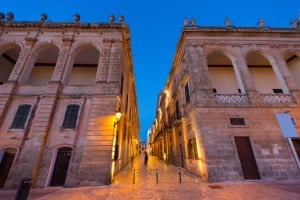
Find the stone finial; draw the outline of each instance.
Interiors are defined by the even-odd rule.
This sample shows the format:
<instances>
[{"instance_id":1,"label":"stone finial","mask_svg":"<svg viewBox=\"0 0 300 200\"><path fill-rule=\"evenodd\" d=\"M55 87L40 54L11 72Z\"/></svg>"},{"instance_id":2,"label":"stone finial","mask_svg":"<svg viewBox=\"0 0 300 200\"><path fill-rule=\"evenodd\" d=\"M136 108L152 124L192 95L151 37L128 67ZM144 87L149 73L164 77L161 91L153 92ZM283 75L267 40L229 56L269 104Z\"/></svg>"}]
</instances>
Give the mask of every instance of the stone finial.
<instances>
[{"instance_id":1,"label":"stone finial","mask_svg":"<svg viewBox=\"0 0 300 200\"><path fill-rule=\"evenodd\" d=\"M5 19L5 14L2 12L0 12L0 21L4 19Z\"/></svg>"},{"instance_id":2,"label":"stone finial","mask_svg":"<svg viewBox=\"0 0 300 200\"><path fill-rule=\"evenodd\" d=\"M109 16L109 20L110 22L114 22L115 20L115 18L113 14Z\"/></svg>"},{"instance_id":3,"label":"stone finial","mask_svg":"<svg viewBox=\"0 0 300 200\"><path fill-rule=\"evenodd\" d=\"M224 23L226 27L229 26L230 26L230 20L227 16L224 21Z\"/></svg>"},{"instance_id":4,"label":"stone finial","mask_svg":"<svg viewBox=\"0 0 300 200\"><path fill-rule=\"evenodd\" d=\"M119 22L123 23L124 21L124 17L125 16L121 15L118 17Z\"/></svg>"},{"instance_id":5,"label":"stone finial","mask_svg":"<svg viewBox=\"0 0 300 200\"><path fill-rule=\"evenodd\" d=\"M298 16L295 20L291 20L290 24L291 28L300 28L300 15L298 15Z\"/></svg>"},{"instance_id":6,"label":"stone finial","mask_svg":"<svg viewBox=\"0 0 300 200\"><path fill-rule=\"evenodd\" d=\"M190 21L190 25L194 26L196 22L194 18L191 18Z\"/></svg>"},{"instance_id":7,"label":"stone finial","mask_svg":"<svg viewBox=\"0 0 300 200\"><path fill-rule=\"evenodd\" d=\"M78 23L80 20L80 15L77 13L73 15L73 22Z\"/></svg>"},{"instance_id":8,"label":"stone finial","mask_svg":"<svg viewBox=\"0 0 300 200\"><path fill-rule=\"evenodd\" d=\"M184 26L186 26L190 23L188 23L188 20L185 16L184 21Z\"/></svg>"},{"instance_id":9,"label":"stone finial","mask_svg":"<svg viewBox=\"0 0 300 200\"><path fill-rule=\"evenodd\" d=\"M265 26L264 22L265 23L263 18L258 18L257 22L257 26L260 27L264 27Z\"/></svg>"},{"instance_id":10,"label":"stone finial","mask_svg":"<svg viewBox=\"0 0 300 200\"><path fill-rule=\"evenodd\" d=\"M293 28L297 28L297 20L291 20L290 23L290 27Z\"/></svg>"},{"instance_id":11,"label":"stone finial","mask_svg":"<svg viewBox=\"0 0 300 200\"><path fill-rule=\"evenodd\" d=\"M47 19L47 14L46 13L42 13L40 16L40 21L45 22Z\"/></svg>"},{"instance_id":12,"label":"stone finial","mask_svg":"<svg viewBox=\"0 0 300 200\"><path fill-rule=\"evenodd\" d=\"M8 12L6 15L6 20L9 21L13 21L14 19L14 14L12 12Z\"/></svg>"}]
</instances>

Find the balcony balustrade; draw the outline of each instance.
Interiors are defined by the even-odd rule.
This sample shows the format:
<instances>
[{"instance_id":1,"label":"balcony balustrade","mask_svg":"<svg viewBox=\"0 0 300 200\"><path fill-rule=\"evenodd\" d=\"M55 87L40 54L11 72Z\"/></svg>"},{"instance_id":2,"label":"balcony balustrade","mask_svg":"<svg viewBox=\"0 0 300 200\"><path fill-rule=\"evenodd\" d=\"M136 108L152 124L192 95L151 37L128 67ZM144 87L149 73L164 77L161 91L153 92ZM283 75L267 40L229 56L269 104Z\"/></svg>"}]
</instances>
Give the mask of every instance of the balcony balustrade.
<instances>
[{"instance_id":1,"label":"balcony balustrade","mask_svg":"<svg viewBox=\"0 0 300 200\"><path fill-rule=\"evenodd\" d=\"M249 95L243 94L215 94L215 99L217 104L221 104L234 105L240 104L242 105L246 105L250 104L250 102L248 96Z\"/></svg>"},{"instance_id":2,"label":"balcony balustrade","mask_svg":"<svg viewBox=\"0 0 300 200\"><path fill-rule=\"evenodd\" d=\"M292 103L292 99L290 95L288 94L261 94L262 99L263 103L272 104L288 104Z\"/></svg>"}]
</instances>

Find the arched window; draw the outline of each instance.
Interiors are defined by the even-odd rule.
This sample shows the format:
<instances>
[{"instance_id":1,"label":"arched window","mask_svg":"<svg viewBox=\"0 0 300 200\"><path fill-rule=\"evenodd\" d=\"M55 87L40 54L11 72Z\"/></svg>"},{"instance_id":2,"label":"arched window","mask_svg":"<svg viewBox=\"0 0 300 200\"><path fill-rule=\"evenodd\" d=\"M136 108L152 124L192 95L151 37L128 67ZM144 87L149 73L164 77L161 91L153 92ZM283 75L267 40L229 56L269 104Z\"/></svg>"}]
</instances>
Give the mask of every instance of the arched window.
<instances>
[{"instance_id":1,"label":"arched window","mask_svg":"<svg viewBox=\"0 0 300 200\"><path fill-rule=\"evenodd\" d=\"M283 93L282 87L281 87L277 77L274 71L272 66L267 58L259 53L260 52L252 52L247 55L247 63L248 67L253 79L255 88L259 93L264 94L279 93Z\"/></svg>"},{"instance_id":2,"label":"arched window","mask_svg":"<svg viewBox=\"0 0 300 200\"><path fill-rule=\"evenodd\" d=\"M76 54L71 72L68 79L68 85L92 85L95 83L96 75L98 64L99 52L96 48L89 46L82 48L77 54Z\"/></svg>"},{"instance_id":3,"label":"arched window","mask_svg":"<svg viewBox=\"0 0 300 200\"><path fill-rule=\"evenodd\" d=\"M52 45L46 47L39 53L32 70L27 83L28 85L37 86L43 86L47 85L51 78L57 61L59 50L56 46Z\"/></svg>"},{"instance_id":4,"label":"arched window","mask_svg":"<svg viewBox=\"0 0 300 200\"><path fill-rule=\"evenodd\" d=\"M241 86L239 86L234 68L230 59L221 52L212 52L207 56L208 70L212 87L212 89L214 93L225 94L230 94L241 93Z\"/></svg>"}]
</instances>

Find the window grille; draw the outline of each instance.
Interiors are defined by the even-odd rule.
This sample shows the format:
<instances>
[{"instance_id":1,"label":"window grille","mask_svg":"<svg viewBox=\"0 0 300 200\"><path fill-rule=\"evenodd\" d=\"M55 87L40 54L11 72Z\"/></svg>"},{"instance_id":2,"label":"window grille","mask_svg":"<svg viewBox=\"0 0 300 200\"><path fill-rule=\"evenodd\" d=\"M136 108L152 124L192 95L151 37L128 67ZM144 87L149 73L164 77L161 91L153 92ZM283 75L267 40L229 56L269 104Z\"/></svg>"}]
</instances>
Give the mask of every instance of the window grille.
<instances>
[{"instance_id":1,"label":"window grille","mask_svg":"<svg viewBox=\"0 0 300 200\"><path fill-rule=\"evenodd\" d=\"M244 118L232 118L228 119L230 120L230 125L246 125L245 120Z\"/></svg>"}]
</instances>

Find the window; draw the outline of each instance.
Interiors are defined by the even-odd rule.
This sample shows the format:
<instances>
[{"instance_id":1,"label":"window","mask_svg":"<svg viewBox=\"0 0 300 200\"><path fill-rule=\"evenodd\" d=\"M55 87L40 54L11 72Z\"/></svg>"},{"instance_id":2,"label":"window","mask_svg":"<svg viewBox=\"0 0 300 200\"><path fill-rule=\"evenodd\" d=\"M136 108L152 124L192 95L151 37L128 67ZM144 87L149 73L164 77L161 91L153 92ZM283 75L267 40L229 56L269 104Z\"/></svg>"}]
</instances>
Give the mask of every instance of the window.
<instances>
[{"instance_id":1,"label":"window","mask_svg":"<svg viewBox=\"0 0 300 200\"><path fill-rule=\"evenodd\" d=\"M31 106L32 105L24 104L19 106L13 121L11 125L11 128L14 129L24 129L30 112Z\"/></svg>"},{"instance_id":2,"label":"window","mask_svg":"<svg viewBox=\"0 0 300 200\"><path fill-rule=\"evenodd\" d=\"M273 93L283 93L282 89L280 89L274 88L273 91Z\"/></svg>"},{"instance_id":3,"label":"window","mask_svg":"<svg viewBox=\"0 0 300 200\"><path fill-rule=\"evenodd\" d=\"M198 153L197 151L197 147L196 138L192 138L188 140L188 158L191 159L199 159Z\"/></svg>"},{"instance_id":4,"label":"window","mask_svg":"<svg viewBox=\"0 0 300 200\"><path fill-rule=\"evenodd\" d=\"M80 106L75 104L70 104L72 105L68 105L66 111L62 127L63 128L75 129L76 127L77 120Z\"/></svg>"},{"instance_id":5,"label":"window","mask_svg":"<svg viewBox=\"0 0 300 200\"><path fill-rule=\"evenodd\" d=\"M238 89L238 93L241 93L241 89Z\"/></svg>"},{"instance_id":6,"label":"window","mask_svg":"<svg viewBox=\"0 0 300 200\"><path fill-rule=\"evenodd\" d=\"M187 82L185 86L185 91L186 103L189 103L190 101L190 99L189 86Z\"/></svg>"},{"instance_id":7,"label":"window","mask_svg":"<svg viewBox=\"0 0 300 200\"><path fill-rule=\"evenodd\" d=\"M213 93L217 93L217 89L215 88L213 88Z\"/></svg>"},{"instance_id":8,"label":"window","mask_svg":"<svg viewBox=\"0 0 300 200\"><path fill-rule=\"evenodd\" d=\"M245 120L244 118L229 118L230 124L231 125L246 125Z\"/></svg>"}]
</instances>

